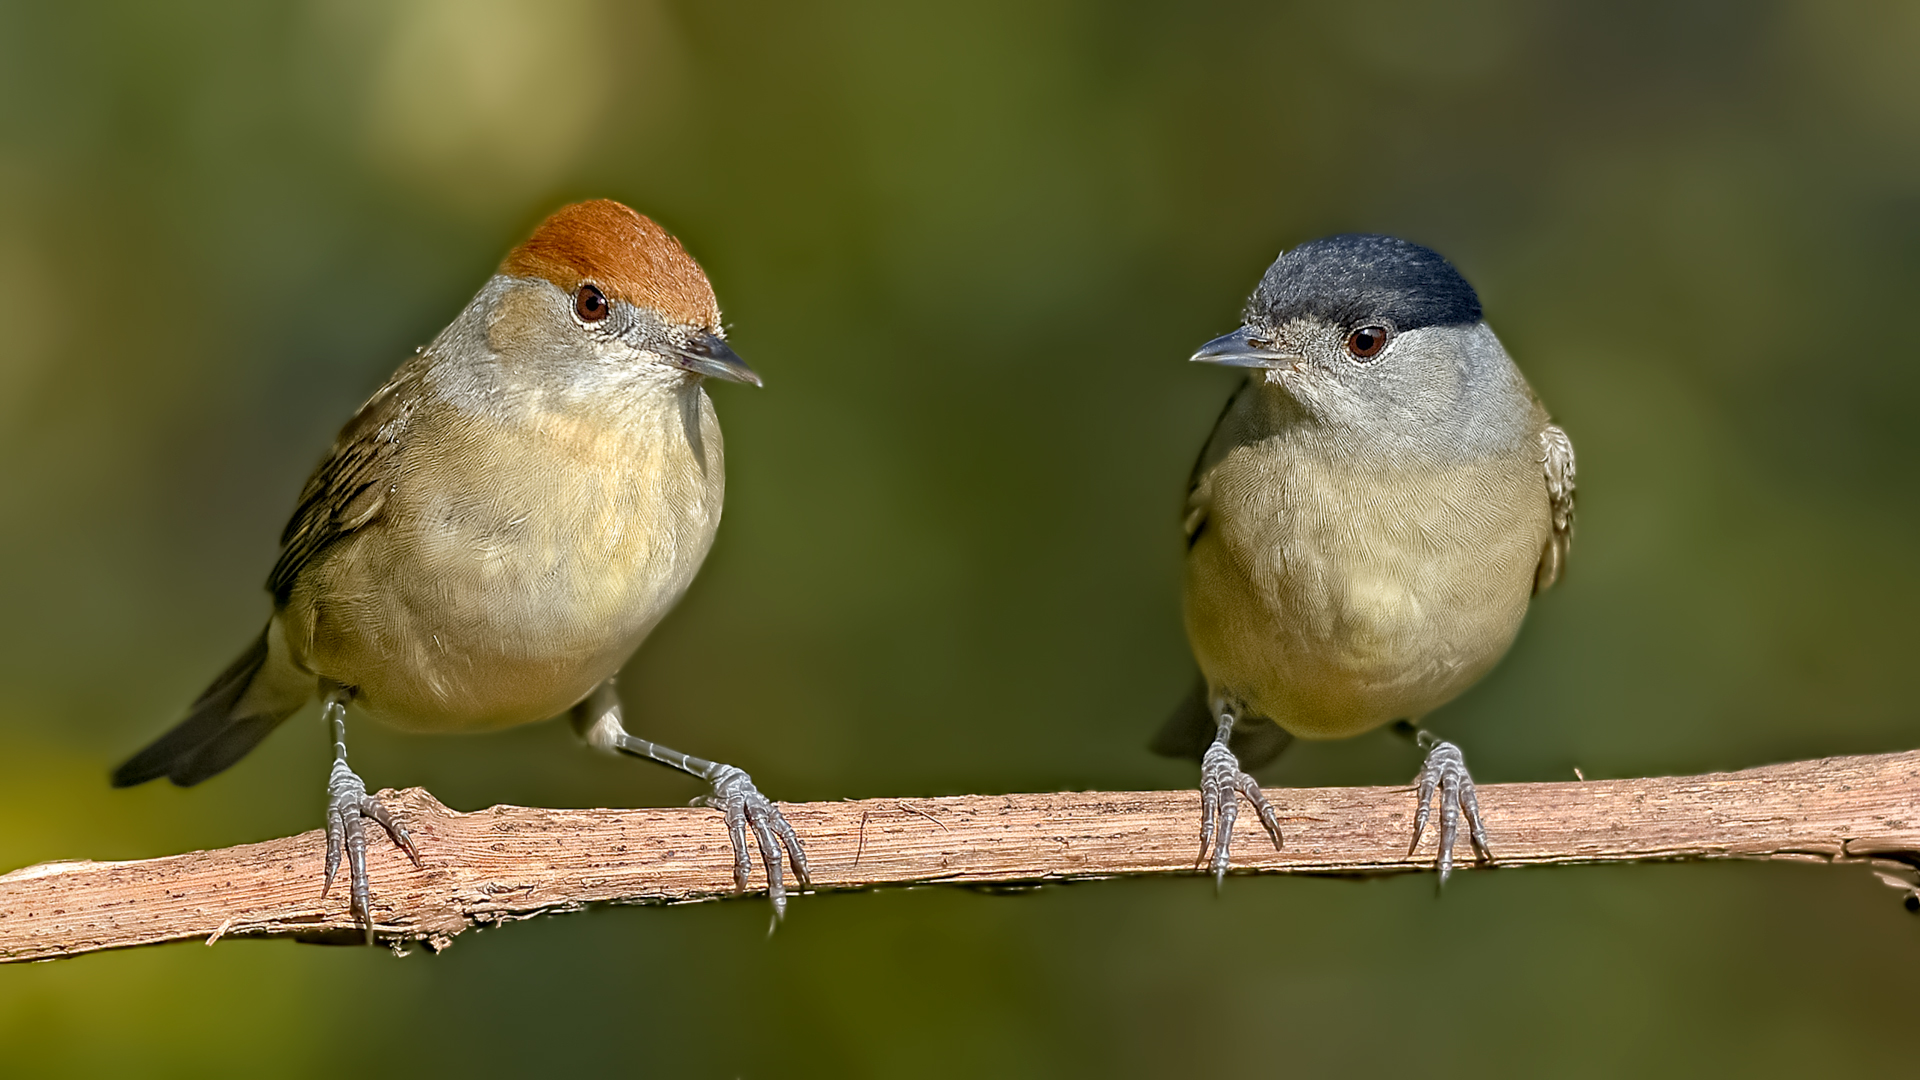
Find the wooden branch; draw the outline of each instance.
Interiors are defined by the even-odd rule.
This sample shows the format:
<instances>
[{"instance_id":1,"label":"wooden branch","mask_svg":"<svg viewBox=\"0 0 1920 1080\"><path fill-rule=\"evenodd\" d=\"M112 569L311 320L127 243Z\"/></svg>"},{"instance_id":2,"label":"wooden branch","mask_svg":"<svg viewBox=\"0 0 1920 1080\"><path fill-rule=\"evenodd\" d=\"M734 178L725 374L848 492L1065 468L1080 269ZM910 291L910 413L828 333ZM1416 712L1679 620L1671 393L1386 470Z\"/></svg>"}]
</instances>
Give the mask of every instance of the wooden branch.
<instances>
[{"instance_id":1,"label":"wooden branch","mask_svg":"<svg viewBox=\"0 0 1920 1080\"><path fill-rule=\"evenodd\" d=\"M1622 861L1734 858L1787 859L1868 864L1920 906L1920 752L1818 760L1692 777L1480 786L1496 867ZM377 835L369 856L378 934L397 950L414 941L440 950L463 930L603 903L675 903L733 895L728 837L717 812L702 809L556 810L502 806L466 814L450 811L421 789L385 793L413 834L425 865L419 870ZM917 883L1009 885L1129 875L1195 873L1199 821L1196 791L1026 794L783 804L783 810L808 846L816 891ZM265 842L138 861L47 863L0 876L0 961L40 960L158 942L270 936L349 942L363 939L349 917L344 887L320 900L323 835L318 830ZM1233 857L1236 871L1371 875L1432 869L1434 828L1413 857L1406 855L1415 798L1409 787L1271 789L1287 844L1276 852L1249 813L1242 813ZM794 900L796 918L819 898Z\"/></svg>"}]
</instances>

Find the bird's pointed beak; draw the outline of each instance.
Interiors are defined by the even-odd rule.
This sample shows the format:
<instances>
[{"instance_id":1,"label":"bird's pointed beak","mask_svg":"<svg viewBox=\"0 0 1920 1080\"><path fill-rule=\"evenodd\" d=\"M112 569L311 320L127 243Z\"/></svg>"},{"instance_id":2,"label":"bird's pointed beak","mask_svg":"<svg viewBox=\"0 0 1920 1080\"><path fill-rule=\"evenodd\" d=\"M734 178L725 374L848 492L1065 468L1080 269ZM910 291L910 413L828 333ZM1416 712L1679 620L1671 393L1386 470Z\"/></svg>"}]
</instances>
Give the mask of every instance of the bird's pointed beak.
<instances>
[{"instance_id":1,"label":"bird's pointed beak","mask_svg":"<svg viewBox=\"0 0 1920 1080\"><path fill-rule=\"evenodd\" d=\"M1245 326L1235 332L1210 340L1190 357L1190 362L1202 362L1225 366L1270 368L1302 359L1297 353L1278 348L1273 343L1255 337Z\"/></svg>"},{"instance_id":2,"label":"bird's pointed beak","mask_svg":"<svg viewBox=\"0 0 1920 1080\"><path fill-rule=\"evenodd\" d=\"M705 331L695 335L691 342L675 351L674 357L681 367L698 374L741 383L747 383L758 387L763 385L761 378L717 335Z\"/></svg>"}]
</instances>

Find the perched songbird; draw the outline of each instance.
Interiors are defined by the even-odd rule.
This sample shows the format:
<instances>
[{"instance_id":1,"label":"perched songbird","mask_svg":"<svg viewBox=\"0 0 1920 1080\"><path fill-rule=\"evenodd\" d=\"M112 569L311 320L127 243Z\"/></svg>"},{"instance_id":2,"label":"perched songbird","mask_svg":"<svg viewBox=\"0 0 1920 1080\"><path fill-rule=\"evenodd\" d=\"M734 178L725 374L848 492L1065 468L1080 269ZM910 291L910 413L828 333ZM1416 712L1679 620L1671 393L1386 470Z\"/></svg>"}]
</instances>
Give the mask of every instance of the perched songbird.
<instances>
[{"instance_id":1,"label":"perched songbird","mask_svg":"<svg viewBox=\"0 0 1920 1080\"><path fill-rule=\"evenodd\" d=\"M348 702L401 729L419 732L479 732L568 714L593 748L648 758L712 782L703 804L724 811L741 889L753 869L745 832L756 834L776 911L784 910L782 844L802 885L808 876L802 846L780 812L739 768L687 756L627 733L613 679L617 671L686 590L713 543L724 495L723 438L702 378L761 383L726 343L714 292L700 266L660 226L618 202L595 200L563 207L514 250L450 326L397 370L348 423L302 493L268 581L274 611L263 633L194 703L186 719L117 769L112 780L121 787L164 776L188 786L224 770L317 694L335 739L328 788L326 890L347 855L353 913L374 936L365 865L365 818L376 822L419 864L408 833L347 765L344 721Z\"/></svg>"},{"instance_id":2,"label":"perched songbird","mask_svg":"<svg viewBox=\"0 0 1920 1080\"><path fill-rule=\"evenodd\" d=\"M1442 256L1409 242L1378 235L1342 235L1302 244L1275 260L1246 305L1241 329L1205 344L1191 360L1253 369L1222 413L1192 472L1186 507L1185 621L1202 684L1154 740L1157 751L1202 759L1202 859L1211 845L1216 880L1227 870L1238 792L1247 796L1277 845L1278 818L1244 768L1270 761L1292 738L1341 739L1398 720L1411 725L1466 690L1498 661L1513 642L1533 594L1553 584L1562 571L1573 529L1573 449L1484 321L1476 292ZM1481 858L1489 855L1472 784L1457 746L1420 732L1426 753L1412 843L1417 847L1437 787L1441 804L1440 875L1445 880L1462 807Z\"/></svg>"}]
</instances>

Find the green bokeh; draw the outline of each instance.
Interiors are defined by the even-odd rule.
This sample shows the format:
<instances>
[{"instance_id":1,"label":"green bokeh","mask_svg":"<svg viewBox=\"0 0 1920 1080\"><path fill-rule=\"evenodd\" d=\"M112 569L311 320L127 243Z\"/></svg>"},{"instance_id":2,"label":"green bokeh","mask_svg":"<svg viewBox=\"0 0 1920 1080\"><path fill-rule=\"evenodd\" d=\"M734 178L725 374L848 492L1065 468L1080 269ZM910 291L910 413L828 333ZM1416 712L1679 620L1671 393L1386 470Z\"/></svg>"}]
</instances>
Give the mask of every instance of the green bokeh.
<instances>
[{"instance_id":1,"label":"green bokeh","mask_svg":"<svg viewBox=\"0 0 1920 1080\"><path fill-rule=\"evenodd\" d=\"M1920 746L1912 683L1920 495L1911 310L1920 286L1920 17L1907 3L995 4L948 11L910 5L341 0L300 5L0 5L0 756L0 870L51 858L132 858L282 835L316 826L327 751L312 711L202 788L106 789L107 768L168 724L265 617L262 581L299 484L351 409L473 293L505 249L564 199L611 195L659 218L702 260L764 389L717 388L732 469L726 527L694 590L629 668L624 686L638 731L745 767L779 799L1192 785L1195 771L1141 748L1191 675L1178 615L1180 483L1232 380L1182 363L1194 345L1235 325L1239 302L1280 247L1337 230L1395 231L1450 255L1579 450L1582 520L1568 580L1542 599L1512 656L1484 684L1435 717L1487 782L1659 774ZM1437 901L1430 880L1124 881L1001 896L940 889L801 899L773 938L760 902L591 912L463 937L441 957L239 941L0 969L4 1071L202 1076L656 1071L664 1075L1085 1073L1782 1074L1907 1069L1920 924L1864 872L1778 864L1468 872ZM587 754L559 724L461 740L408 737L359 724L354 759L372 785L424 784L452 806L679 804L699 790L686 778ZM1413 773L1413 751L1387 734L1295 749L1269 773L1280 784L1395 782Z\"/></svg>"}]
</instances>

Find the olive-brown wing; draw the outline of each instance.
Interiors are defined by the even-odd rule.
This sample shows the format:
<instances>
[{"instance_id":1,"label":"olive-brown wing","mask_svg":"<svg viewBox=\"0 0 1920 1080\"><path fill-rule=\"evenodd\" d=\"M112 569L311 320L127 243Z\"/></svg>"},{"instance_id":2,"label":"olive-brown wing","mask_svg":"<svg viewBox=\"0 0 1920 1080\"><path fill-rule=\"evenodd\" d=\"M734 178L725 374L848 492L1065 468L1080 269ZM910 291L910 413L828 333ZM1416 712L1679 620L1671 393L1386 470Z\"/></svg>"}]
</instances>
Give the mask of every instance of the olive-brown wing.
<instances>
[{"instance_id":1,"label":"olive-brown wing","mask_svg":"<svg viewBox=\"0 0 1920 1080\"><path fill-rule=\"evenodd\" d=\"M374 394L342 429L330 453L309 479L282 537L282 551L269 576L268 586L278 604L286 604L301 573L333 542L377 520L397 479L400 450L407 436L409 419L420 390L420 366L408 363Z\"/></svg>"},{"instance_id":2,"label":"olive-brown wing","mask_svg":"<svg viewBox=\"0 0 1920 1080\"><path fill-rule=\"evenodd\" d=\"M1536 594L1553 585L1563 574L1573 534L1575 486L1575 459L1570 440L1565 431L1556 425L1547 424L1540 433L1541 459L1551 519L1551 532L1543 547L1534 587Z\"/></svg>"}]
</instances>

